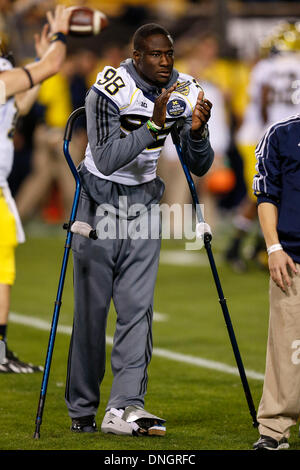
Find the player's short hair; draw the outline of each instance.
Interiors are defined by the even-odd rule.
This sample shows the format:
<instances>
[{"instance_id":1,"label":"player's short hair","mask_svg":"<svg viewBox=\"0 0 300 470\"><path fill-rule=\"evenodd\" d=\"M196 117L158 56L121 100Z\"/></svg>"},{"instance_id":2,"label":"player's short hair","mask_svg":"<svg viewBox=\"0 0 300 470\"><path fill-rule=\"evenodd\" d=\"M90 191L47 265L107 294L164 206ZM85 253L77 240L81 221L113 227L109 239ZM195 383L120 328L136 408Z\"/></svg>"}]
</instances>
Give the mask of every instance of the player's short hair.
<instances>
[{"instance_id":1,"label":"player's short hair","mask_svg":"<svg viewBox=\"0 0 300 470\"><path fill-rule=\"evenodd\" d=\"M163 35L169 39L172 44L173 44L173 40L169 32L163 27L157 24L153 23L149 23L138 28L133 37L133 46L135 50L143 50L144 46L144 41L149 37L153 35Z\"/></svg>"}]
</instances>

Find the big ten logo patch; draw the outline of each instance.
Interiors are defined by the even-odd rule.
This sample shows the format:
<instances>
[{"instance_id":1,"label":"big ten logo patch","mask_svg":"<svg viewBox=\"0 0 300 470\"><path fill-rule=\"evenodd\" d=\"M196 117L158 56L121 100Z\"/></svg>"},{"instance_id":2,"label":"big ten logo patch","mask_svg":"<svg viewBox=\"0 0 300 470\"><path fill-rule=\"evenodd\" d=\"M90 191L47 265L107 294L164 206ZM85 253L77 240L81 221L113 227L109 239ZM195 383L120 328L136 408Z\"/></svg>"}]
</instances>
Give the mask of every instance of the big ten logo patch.
<instances>
[{"instance_id":1,"label":"big ten logo patch","mask_svg":"<svg viewBox=\"0 0 300 470\"><path fill-rule=\"evenodd\" d=\"M300 340L294 340L292 343L291 348L295 351L292 353L291 360L294 365L296 365L300 364Z\"/></svg>"},{"instance_id":2,"label":"big ten logo patch","mask_svg":"<svg viewBox=\"0 0 300 470\"><path fill-rule=\"evenodd\" d=\"M173 117L182 115L184 112L186 108L186 104L184 100L178 99L174 99L170 101L169 101L167 105L167 111L169 115Z\"/></svg>"},{"instance_id":3,"label":"big ten logo patch","mask_svg":"<svg viewBox=\"0 0 300 470\"><path fill-rule=\"evenodd\" d=\"M189 86L191 82L190 81L186 81L184 82L177 82L176 93L179 93L185 96L188 96L190 91L190 87Z\"/></svg>"}]
</instances>

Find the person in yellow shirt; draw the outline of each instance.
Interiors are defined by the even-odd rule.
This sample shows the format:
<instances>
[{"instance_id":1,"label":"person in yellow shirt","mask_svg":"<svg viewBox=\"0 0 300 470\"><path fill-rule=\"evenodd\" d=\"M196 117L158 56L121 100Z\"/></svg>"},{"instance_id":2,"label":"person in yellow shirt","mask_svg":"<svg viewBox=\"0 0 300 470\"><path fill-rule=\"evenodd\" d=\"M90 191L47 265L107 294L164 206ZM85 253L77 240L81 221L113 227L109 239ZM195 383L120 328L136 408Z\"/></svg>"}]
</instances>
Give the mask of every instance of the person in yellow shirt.
<instances>
[{"instance_id":1,"label":"person in yellow shirt","mask_svg":"<svg viewBox=\"0 0 300 470\"><path fill-rule=\"evenodd\" d=\"M36 38L36 48L40 60L23 67L14 67L5 51L1 50L0 65L0 150L1 154L0 163L0 373L29 373L40 371L40 367L22 362L7 346L7 329L10 304L11 288L15 279L15 248L18 242L24 242L24 234L16 206L8 185L7 179L12 167L14 152L12 139L14 127L18 113L26 114L35 100L39 89L39 83L58 72L65 59L66 53L66 34L68 33L70 13L62 6L58 6L54 13L48 12L47 16L50 26L44 27L40 36Z\"/></svg>"}]
</instances>

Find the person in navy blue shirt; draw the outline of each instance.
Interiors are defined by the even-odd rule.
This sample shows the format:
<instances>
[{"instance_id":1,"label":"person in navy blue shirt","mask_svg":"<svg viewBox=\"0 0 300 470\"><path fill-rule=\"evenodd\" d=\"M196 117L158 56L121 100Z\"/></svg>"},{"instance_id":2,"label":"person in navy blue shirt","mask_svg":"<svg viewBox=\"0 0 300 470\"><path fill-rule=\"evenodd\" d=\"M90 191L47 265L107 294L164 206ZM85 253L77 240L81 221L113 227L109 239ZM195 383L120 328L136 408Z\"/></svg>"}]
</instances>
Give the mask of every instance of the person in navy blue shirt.
<instances>
[{"instance_id":1,"label":"person in navy blue shirt","mask_svg":"<svg viewBox=\"0 0 300 470\"><path fill-rule=\"evenodd\" d=\"M269 297L270 305L270 312L265 375L263 391L257 414L260 438L253 446L255 450L276 450L289 448L288 440L291 426L296 425L300 412L300 401L299 397L300 385L300 270L300 115L295 115L274 124L268 129L257 146L255 152L257 161L256 168L257 172L253 182L253 189L257 199L259 220L267 248L270 277Z\"/></svg>"}]
</instances>

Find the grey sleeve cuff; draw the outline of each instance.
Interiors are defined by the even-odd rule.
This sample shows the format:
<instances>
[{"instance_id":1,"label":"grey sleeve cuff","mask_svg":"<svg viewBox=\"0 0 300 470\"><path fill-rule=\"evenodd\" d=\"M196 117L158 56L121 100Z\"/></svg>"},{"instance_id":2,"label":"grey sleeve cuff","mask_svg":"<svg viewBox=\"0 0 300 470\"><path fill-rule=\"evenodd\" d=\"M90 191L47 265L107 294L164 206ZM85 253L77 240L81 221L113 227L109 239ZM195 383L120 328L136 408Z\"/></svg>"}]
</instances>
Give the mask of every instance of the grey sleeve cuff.
<instances>
[{"instance_id":1,"label":"grey sleeve cuff","mask_svg":"<svg viewBox=\"0 0 300 470\"><path fill-rule=\"evenodd\" d=\"M186 140L185 144L183 144L183 150L185 154L188 165L191 171L197 176L201 176L205 175L211 166L213 162L214 158L214 153L211 147L209 139L205 138L200 140L194 140L189 136Z\"/></svg>"},{"instance_id":2,"label":"grey sleeve cuff","mask_svg":"<svg viewBox=\"0 0 300 470\"><path fill-rule=\"evenodd\" d=\"M188 118L184 123L182 129L180 133L180 138L183 152L188 166L192 173L200 177L207 173L213 162L214 158L214 153L212 148L210 144L209 137L208 127L206 126L203 134L205 138L199 139L193 139L190 134L191 126L191 118Z\"/></svg>"}]
</instances>

